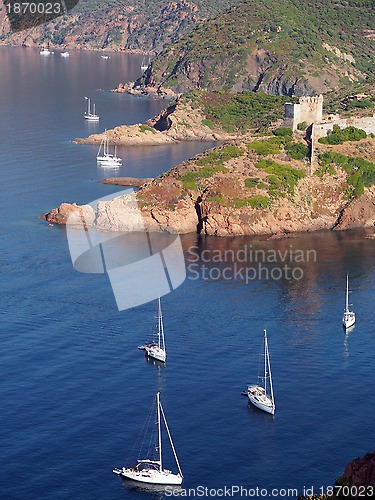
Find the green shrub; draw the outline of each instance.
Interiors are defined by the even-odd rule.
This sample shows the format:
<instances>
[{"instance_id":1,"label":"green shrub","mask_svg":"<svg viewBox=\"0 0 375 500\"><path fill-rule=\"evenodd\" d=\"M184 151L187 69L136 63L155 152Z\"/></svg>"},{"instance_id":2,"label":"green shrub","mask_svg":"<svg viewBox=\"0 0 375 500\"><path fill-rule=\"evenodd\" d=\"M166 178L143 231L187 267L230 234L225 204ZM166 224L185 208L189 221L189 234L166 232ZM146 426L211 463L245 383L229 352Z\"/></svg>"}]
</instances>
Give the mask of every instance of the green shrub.
<instances>
[{"instance_id":1,"label":"green shrub","mask_svg":"<svg viewBox=\"0 0 375 500\"><path fill-rule=\"evenodd\" d=\"M293 130L291 128L285 127L280 127L272 131L275 136L290 136L293 134Z\"/></svg>"},{"instance_id":2,"label":"green shrub","mask_svg":"<svg viewBox=\"0 0 375 500\"><path fill-rule=\"evenodd\" d=\"M155 134L156 133L155 129L154 129L146 124L142 124L144 125L140 125L140 127L139 127L141 132L144 133L146 131L150 131Z\"/></svg>"},{"instance_id":3,"label":"green shrub","mask_svg":"<svg viewBox=\"0 0 375 500\"><path fill-rule=\"evenodd\" d=\"M211 121L213 120L207 119L203 119L201 122L201 123L203 126L207 126L212 130L216 129L215 128L215 124Z\"/></svg>"},{"instance_id":4,"label":"green shrub","mask_svg":"<svg viewBox=\"0 0 375 500\"><path fill-rule=\"evenodd\" d=\"M280 152L280 146L278 143L274 143L269 141L255 141L248 144L247 147L251 149L258 154L262 155L263 156L267 156L271 154L279 154Z\"/></svg>"},{"instance_id":5,"label":"green shrub","mask_svg":"<svg viewBox=\"0 0 375 500\"><path fill-rule=\"evenodd\" d=\"M270 198L260 195L257 196L240 200L234 200L232 204L238 208L240 208L247 205L257 209L263 209L267 208L270 204L271 202Z\"/></svg>"},{"instance_id":6,"label":"green shrub","mask_svg":"<svg viewBox=\"0 0 375 500\"><path fill-rule=\"evenodd\" d=\"M308 149L304 144L300 143L288 143L285 148L288 155L290 157L297 160L302 160L302 159L307 157L308 153Z\"/></svg>"},{"instance_id":7,"label":"green shrub","mask_svg":"<svg viewBox=\"0 0 375 500\"><path fill-rule=\"evenodd\" d=\"M327 136L319 139L318 142L324 144L328 144L333 145L342 144L346 141L358 141L362 139L368 137L365 131L352 126L347 127L341 130L338 125L334 125L333 130L328 132Z\"/></svg>"},{"instance_id":8,"label":"green shrub","mask_svg":"<svg viewBox=\"0 0 375 500\"><path fill-rule=\"evenodd\" d=\"M244 182L246 187L251 188L258 186L259 178L246 178Z\"/></svg>"},{"instance_id":9,"label":"green shrub","mask_svg":"<svg viewBox=\"0 0 375 500\"><path fill-rule=\"evenodd\" d=\"M307 123L308 122L304 121L302 122L301 122L297 124L297 128L298 130L305 131L307 128Z\"/></svg>"}]
</instances>

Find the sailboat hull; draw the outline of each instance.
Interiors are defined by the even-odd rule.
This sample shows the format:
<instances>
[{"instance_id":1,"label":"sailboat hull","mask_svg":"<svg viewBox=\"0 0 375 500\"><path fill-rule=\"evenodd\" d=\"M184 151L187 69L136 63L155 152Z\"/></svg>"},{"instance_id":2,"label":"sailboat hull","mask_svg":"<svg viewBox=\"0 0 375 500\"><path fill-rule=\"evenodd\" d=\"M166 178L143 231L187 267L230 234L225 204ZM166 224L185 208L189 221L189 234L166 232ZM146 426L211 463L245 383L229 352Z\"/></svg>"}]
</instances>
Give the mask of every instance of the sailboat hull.
<instances>
[{"instance_id":1,"label":"sailboat hull","mask_svg":"<svg viewBox=\"0 0 375 500\"><path fill-rule=\"evenodd\" d=\"M355 317L354 313L349 315L348 314L344 314L343 321L343 325L345 329L349 328L355 324Z\"/></svg>"},{"instance_id":2,"label":"sailboat hull","mask_svg":"<svg viewBox=\"0 0 375 500\"><path fill-rule=\"evenodd\" d=\"M122 468L124 469L114 469L113 472L127 479L149 484L174 485L178 485L182 484L183 477L179 474L174 474L167 470L160 471L152 469L143 469L139 471L132 469Z\"/></svg>"},{"instance_id":3,"label":"sailboat hull","mask_svg":"<svg viewBox=\"0 0 375 500\"><path fill-rule=\"evenodd\" d=\"M273 415L275 411L275 406L271 399L268 395L264 394L264 389L260 386L249 386L248 391L248 397L251 403L259 409Z\"/></svg>"},{"instance_id":4,"label":"sailboat hull","mask_svg":"<svg viewBox=\"0 0 375 500\"><path fill-rule=\"evenodd\" d=\"M151 357L160 361L165 362L166 358L166 352L162 349L158 347L151 347L145 346L145 348L147 355Z\"/></svg>"}]
</instances>

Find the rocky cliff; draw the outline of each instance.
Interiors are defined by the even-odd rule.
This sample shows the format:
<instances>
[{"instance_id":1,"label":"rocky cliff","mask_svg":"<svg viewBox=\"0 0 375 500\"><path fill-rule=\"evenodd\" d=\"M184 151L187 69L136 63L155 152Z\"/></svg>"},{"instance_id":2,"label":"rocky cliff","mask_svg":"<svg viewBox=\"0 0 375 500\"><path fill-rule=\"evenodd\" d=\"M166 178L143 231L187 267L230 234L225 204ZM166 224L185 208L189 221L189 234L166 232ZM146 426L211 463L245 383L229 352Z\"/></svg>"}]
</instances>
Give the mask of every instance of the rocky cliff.
<instances>
[{"instance_id":1,"label":"rocky cliff","mask_svg":"<svg viewBox=\"0 0 375 500\"><path fill-rule=\"evenodd\" d=\"M41 26L12 34L6 16L5 9L0 6L0 44L33 46L47 43L56 48L62 47L67 48L123 50L159 52L170 43L194 27L198 22L211 16L230 5L230 0L218 0L214 2L203 2L199 0L185 0L171 1L165 0L144 2L140 0L123 0L119 2L108 0L101 2L94 0L81 0L75 8L66 15Z\"/></svg>"}]
</instances>

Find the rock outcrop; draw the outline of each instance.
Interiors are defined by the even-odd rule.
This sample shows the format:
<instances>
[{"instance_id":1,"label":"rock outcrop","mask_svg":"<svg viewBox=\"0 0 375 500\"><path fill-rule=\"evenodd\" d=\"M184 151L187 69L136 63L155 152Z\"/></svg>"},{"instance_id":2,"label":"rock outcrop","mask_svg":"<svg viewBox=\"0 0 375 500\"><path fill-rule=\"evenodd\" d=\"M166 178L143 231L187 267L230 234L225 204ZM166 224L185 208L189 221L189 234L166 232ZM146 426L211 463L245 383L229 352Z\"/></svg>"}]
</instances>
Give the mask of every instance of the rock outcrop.
<instances>
[{"instance_id":1,"label":"rock outcrop","mask_svg":"<svg viewBox=\"0 0 375 500\"><path fill-rule=\"evenodd\" d=\"M110 145L158 145L174 143L180 141L192 140L195 141L223 141L235 138L237 134L229 134L220 129L213 130L202 122L205 118L198 107L194 109L187 104L177 101L176 103L163 110L156 116L148 121L144 124L127 125L119 126L106 132ZM89 144L100 145L103 139L104 133L100 134L93 134L86 138L77 138L72 141L78 144Z\"/></svg>"},{"instance_id":2,"label":"rock outcrop","mask_svg":"<svg viewBox=\"0 0 375 500\"><path fill-rule=\"evenodd\" d=\"M126 186L139 187L153 180L153 178L145 178L121 177L111 177L109 178L104 179L99 183L108 184L122 186Z\"/></svg>"},{"instance_id":3,"label":"rock outcrop","mask_svg":"<svg viewBox=\"0 0 375 500\"><path fill-rule=\"evenodd\" d=\"M349 463L346 467L343 475L341 479L349 480L350 484L357 486L375 485L375 451L372 453L368 453L362 458L358 458Z\"/></svg>"}]
</instances>

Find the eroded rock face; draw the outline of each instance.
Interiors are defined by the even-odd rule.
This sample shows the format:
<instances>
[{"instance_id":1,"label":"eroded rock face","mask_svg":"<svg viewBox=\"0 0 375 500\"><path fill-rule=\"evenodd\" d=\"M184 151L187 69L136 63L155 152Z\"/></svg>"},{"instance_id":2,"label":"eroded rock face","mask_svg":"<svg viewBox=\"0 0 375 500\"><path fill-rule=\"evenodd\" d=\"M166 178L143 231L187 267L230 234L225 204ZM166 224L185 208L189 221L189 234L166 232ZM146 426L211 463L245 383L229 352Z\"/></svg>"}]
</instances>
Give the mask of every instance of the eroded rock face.
<instances>
[{"instance_id":1,"label":"eroded rock face","mask_svg":"<svg viewBox=\"0 0 375 500\"><path fill-rule=\"evenodd\" d=\"M45 214L44 216L48 222L62 224L66 224L68 218L71 216L70 222L74 224L75 222L80 225L83 220L85 225L92 225L96 216L94 209L88 205L78 205L75 203L71 204L67 203L62 203L59 208L53 210L49 213Z\"/></svg>"},{"instance_id":2,"label":"eroded rock face","mask_svg":"<svg viewBox=\"0 0 375 500\"><path fill-rule=\"evenodd\" d=\"M363 458L359 458L349 463L346 467L344 473L342 477L348 479L354 485L358 486L375 485L375 452L366 454Z\"/></svg>"},{"instance_id":3,"label":"eroded rock face","mask_svg":"<svg viewBox=\"0 0 375 500\"><path fill-rule=\"evenodd\" d=\"M374 187L371 187L358 199L353 200L342 212L339 217L334 229L338 230L342 230L363 227L371 227L375 226L375 191Z\"/></svg>"}]
</instances>

